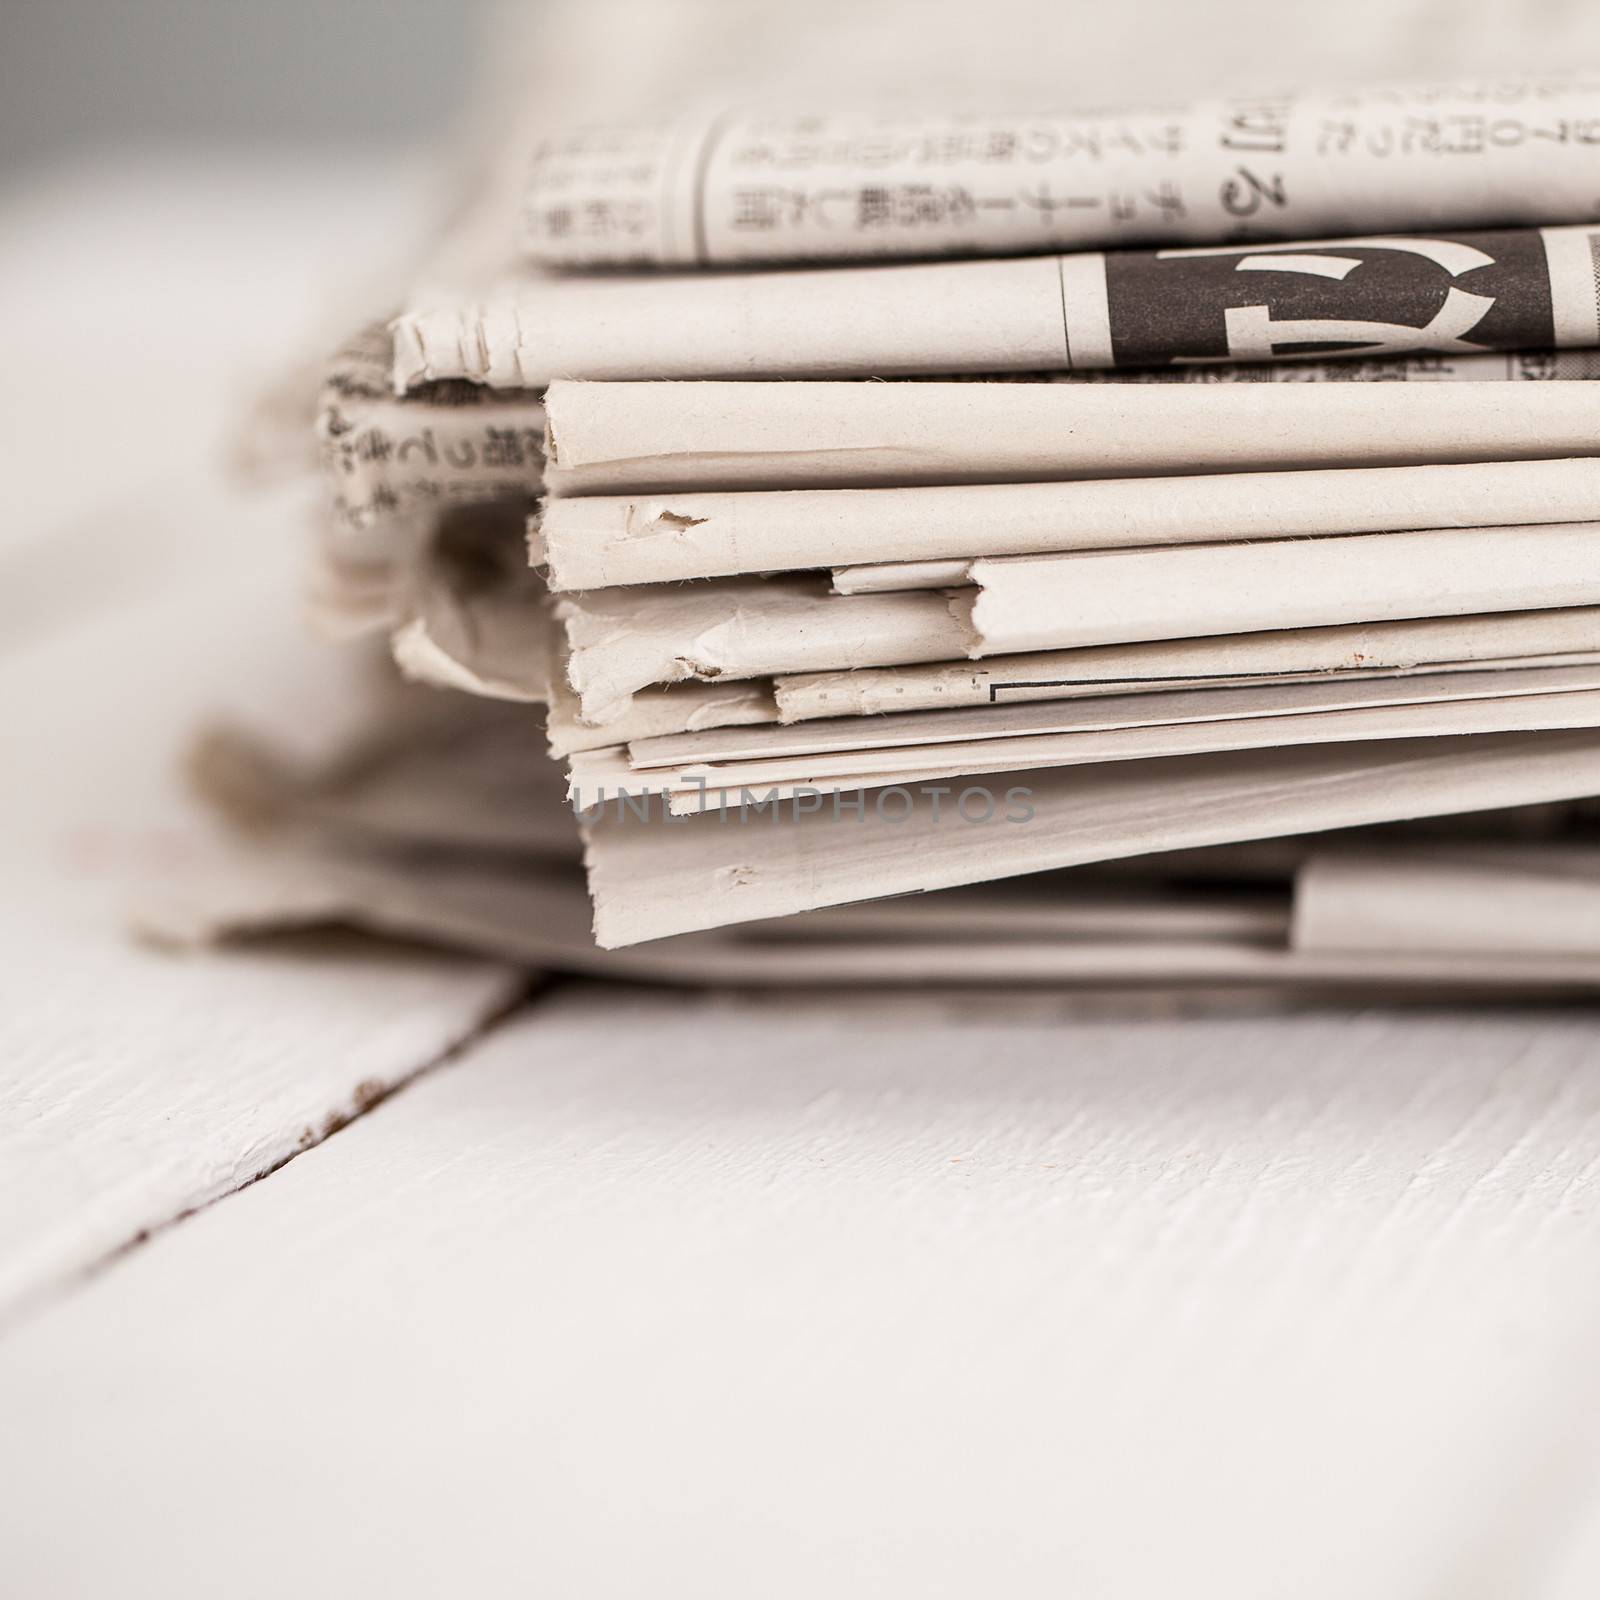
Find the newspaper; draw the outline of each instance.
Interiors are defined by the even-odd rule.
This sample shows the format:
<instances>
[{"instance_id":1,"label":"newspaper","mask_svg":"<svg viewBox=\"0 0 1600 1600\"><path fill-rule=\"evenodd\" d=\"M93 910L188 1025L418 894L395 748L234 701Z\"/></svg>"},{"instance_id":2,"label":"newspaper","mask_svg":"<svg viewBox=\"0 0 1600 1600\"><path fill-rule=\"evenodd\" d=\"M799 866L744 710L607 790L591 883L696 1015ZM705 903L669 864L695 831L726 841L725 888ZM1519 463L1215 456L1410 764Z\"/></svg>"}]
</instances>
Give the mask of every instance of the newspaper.
<instances>
[{"instance_id":1,"label":"newspaper","mask_svg":"<svg viewBox=\"0 0 1600 1600\"><path fill-rule=\"evenodd\" d=\"M563 797L560 775L527 732L526 711L514 705L442 695L394 682L395 697L385 706L369 706L366 726L311 761L287 760L281 736L230 721L205 728L190 752L186 774L203 799L252 842L304 843L313 837L327 850L354 857L393 847L406 852L449 850L506 850L548 861L574 861L580 848L576 826ZM326 717L326 707L297 708L302 723Z\"/></svg>"},{"instance_id":2,"label":"newspaper","mask_svg":"<svg viewBox=\"0 0 1600 1600\"><path fill-rule=\"evenodd\" d=\"M317 853L238 849L207 861L205 874L185 873L136 909L137 931L169 947L184 947L338 923L396 937L439 943L549 971L690 987L733 984L779 989L907 986L999 990L1047 986L1055 994L1182 995L1210 990L1407 995L1418 991L1548 995L1588 993L1600 975L1594 956L1559 953L1509 962L1503 954L1299 950L1256 930L1278 920L1270 913L1235 935L1191 927L1198 919L1182 899L1141 910L1120 900L1113 909L1120 937L1092 936L1101 919L1093 903L1082 912L1057 888L1047 915L1035 906L986 902L990 923L1010 930L985 937L968 907L957 903L941 918L937 895L916 898L928 929L890 906L859 909L872 915L859 929L850 920L855 908L792 918L779 925L789 936L763 936L768 926L686 934L624 949L597 950L588 930L588 904L579 885L544 873L446 861L351 860Z\"/></svg>"},{"instance_id":3,"label":"newspaper","mask_svg":"<svg viewBox=\"0 0 1600 1600\"><path fill-rule=\"evenodd\" d=\"M614 769L575 770L572 799L580 814L630 797L665 796L671 815L692 816L707 809L742 811L784 802L796 807L841 805L853 791L919 788L992 774L1144 761L1225 751L1281 749L1301 745L1600 726L1600 694L1582 683L1523 695L1499 673L1494 688L1473 698L1366 696L1375 703L1296 711L1283 691L1262 715L1205 716L1163 721L1092 701L1095 716L1069 731L760 761L718 763L620 773ZM996 797L982 786L940 789L958 810L975 809L980 817L1003 811ZM1026 807L1007 805L1002 814L1019 819Z\"/></svg>"},{"instance_id":4,"label":"newspaper","mask_svg":"<svg viewBox=\"0 0 1600 1600\"><path fill-rule=\"evenodd\" d=\"M976 597L959 593L948 601L953 613L970 622L970 656L1396 619L1592 605L1600 601L1600 523L1573 523L1539 527L1489 528L1187 546L975 562ZM935 600L934 596L881 595L849 601Z\"/></svg>"},{"instance_id":5,"label":"newspaper","mask_svg":"<svg viewBox=\"0 0 1600 1600\"><path fill-rule=\"evenodd\" d=\"M567 680L579 699L582 719L594 726L621 715L637 690L692 678L728 680L771 677L774 673L944 660L965 650L969 632L939 595L901 594L844 598L829 595L820 578L720 582L685 586L612 590L561 597L555 610L567 647Z\"/></svg>"},{"instance_id":6,"label":"newspaper","mask_svg":"<svg viewBox=\"0 0 1600 1600\"><path fill-rule=\"evenodd\" d=\"M782 722L1077 697L1152 687L1251 682L1267 676L1290 682L1297 676L1409 672L1498 661L1504 667L1545 661L1551 665L1593 659L1600 650L1600 607L1425 619L1216 636L1009 655L990 662L954 661L914 666L778 676L773 682L773 699Z\"/></svg>"},{"instance_id":7,"label":"newspaper","mask_svg":"<svg viewBox=\"0 0 1600 1600\"><path fill-rule=\"evenodd\" d=\"M947 814L952 799L968 796L967 805L981 811L990 792L1009 797L1033 793L1025 774L994 764L971 773L950 766L864 775L825 784L785 783L717 789L672 790L661 784L636 792L607 790L608 804L632 808L665 806L665 826L677 826L696 817L715 816L728 825L752 813L785 815L820 803L848 811L883 804L899 807L903 792L937 794ZM1166 731L1136 742L1151 745L1120 762L1045 761L1030 771L1042 774L1065 768L1087 773L1114 764L1177 759L1197 759L1206 754L1240 754L1274 748L1289 749L1340 743L1338 722L1318 726L1315 739L1293 738L1285 746L1249 737L1249 729ZM593 774L583 773L569 778L573 794L587 801L596 791ZM1473 732L1471 727L1438 726L1423 729L1423 737L1434 738ZM1210 846L1161 854L1176 858L1213 853ZM1380 722L1369 735L1379 743L1389 738ZM1110 870L1118 861L1093 863L1097 870ZM1522 722L1512 719L1505 725L1523 732ZM989 785L1002 781L1008 786L995 792ZM1027 802L1015 799L1010 804L1025 809ZM1532 726L1543 730L1549 725L1541 719Z\"/></svg>"},{"instance_id":8,"label":"newspaper","mask_svg":"<svg viewBox=\"0 0 1600 1600\"><path fill-rule=\"evenodd\" d=\"M778 712L770 684L762 681L706 682L686 681L660 688L639 690L607 721L595 725L583 720L580 701L568 685L565 661L560 661L551 672L546 734L550 756L558 759L639 739L722 726L777 722Z\"/></svg>"},{"instance_id":9,"label":"newspaper","mask_svg":"<svg viewBox=\"0 0 1600 1600\"><path fill-rule=\"evenodd\" d=\"M767 940L808 941L820 936L858 938L872 934L903 939L1058 939L1106 944L1134 942L1252 944L1259 948L1286 947L1292 919L1291 873L1252 892L1237 892L1167 874L1160 858L1122 863L1116 875L1092 868L821 910L758 924L751 930ZM1227 862L1214 862L1218 876L1226 877Z\"/></svg>"},{"instance_id":10,"label":"newspaper","mask_svg":"<svg viewBox=\"0 0 1600 1600\"><path fill-rule=\"evenodd\" d=\"M1592 166L1600 143L1600 79L1573 77L1252 94L1165 104L1060 109L1032 101L996 108L733 108L702 118L560 131L539 142L527 187L523 241L529 254L551 264L704 266L820 259L1014 254L1134 244L1205 244L1333 233L1586 221L1600 216Z\"/></svg>"},{"instance_id":11,"label":"newspaper","mask_svg":"<svg viewBox=\"0 0 1600 1600\"><path fill-rule=\"evenodd\" d=\"M1307 714L1316 712L1548 693L1600 692L1600 671L1594 664L1506 668L1487 664L1479 670L1398 675L1358 675L1291 684L1275 682L1164 688L1084 699L907 712L771 726L736 726L635 738L627 746L633 768L685 768L808 757L817 766L849 752L875 762L897 748L923 752L936 745L956 746L948 754L957 759L970 747L1036 736Z\"/></svg>"},{"instance_id":12,"label":"newspaper","mask_svg":"<svg viewBox=\"0 0 1600 1600\"><path fill-rule=\"evenodd\" d=\"M967 823L934 813L936 797L908 791L896 807L817 808L774 826L765 818L730 824L720 814L690 817L668 827L610 814L589 823L586 859L600 945L611 948L691 930L1151 852L1360 825L1400 818L1541 803L1600 793L1600 734L1591 729L1279 749L1117 764L989 779L990 790L1025 787L1028 821Z\"/></svg>"},{"instance_id":13,"label":"newspaper","mask_svg":"<svg viewBox=\"0 0 1600 1600\"><path fill-rule=\"evenodd\" d=\"M1288 468L1398 465L1580 456L1600 441L1600 388L1584 384L1521 385L1510 395L1493 383L1426 384L1398 383L1198 386L1125 384L773 382L744 383L553 383L544 398L550 427L545 487L562 495L955 484Z\"/></svg>"},{"instance_id":14,"label":"newspaper","mask_svg":"<svg viewBox=\"0 0 1600 1600\"><path fill-rule=\"evenodd\" d=\"M831 592L842 595L885 593L914 590L966 588L970 586L970 558L949 558L869 563L830 568L829 575Z\"/></svg>"},{"instance_id":15,"label":"newspaper","mask_svg":"<svg viewBox=\"0 0 1600 1600\"><path fill-rule=\"evenodd\" d=\"M1600 345L1600 291L1594 269L1600 228L1572 227L1361 237L1226 247L732 274L538 280L500 285L485 295L424 298L394 322L394 379L398 391L459 377L498 388L542 389L556 379L839 377L1083 370L1338 357L1393 357L1433 352L1464 356L1494 351L1592 349Z\"/></svg>"},{"instance_id":16,"label":"newspaper","mask_svg":"<svg viewBox=\"0 0 1600 1600\"><path fill-rule=\"evenodd\" d=\"M966 660L769 676L772 662L792 658L796 649L834 649L856 655L876 642L892 650L925 629L949 630L953 619L939 597L912 597L910 610L834 606L816 582L712 584L671 591L607 592L581 598L558 631L537 577L505 559L500 571L474 563L464 574L438 553L420 565L414 584L417 614L394 635L395 654L408 676L494 698L549 702L547 731L554 756L671 733L756 724L1088 697L1148 690L1495 668L1584 664L1600 653L1600 607L1412 619L1004 655L986 663ZM589 715L571 685L570 637L594 654L578 662L579 677L620 665L615 634L636 628L652 640L653 661L666 671L696 665L710 679L676 681L671 688L639 687L613 704L592 699ZM731 639L716 631L738 615ZM682 627L686 616L703 624L697 634ZM751 651L760 652L762 671L752 671ZM796 623L804 641L782 637Z\"/></svg>"},{"instance_id":17,"label":"newspaper","mask_svg":"<svg viewBox=\"0 0 1600 1600\"><path fill-rule=\"evenodd\" d=\"M391 642L395 662L405 676L416 681L494 699L545 704L551 697L550 660L554 632L542 582L526 569L514 576L464 571L435 559L424 564L414 584L414 614L393 633Z\"/></svg>"},{"instance_id":18,"label":"newspaper","mask_svg":"<svg viewBox=\"0 0 1600 1600\"><path fill-rule=\"evenodd\" d=\"M1290 944L1288 874L1312 847L1261 836L1527 803L1526 834L1550 864L1595 817L1568 797L1600 792L1600 592L1580 541L1596 532L1595 399L1582 379L1600 376L1592 82L1575 80L1350 95L1338 114L1316 98L1228 103L1227 157L1197 131L1218 107L1176 110L1177 146L1136 152L1112 133L1123 113L986 128L1025 139L1046 125L1099 143L1089 166L1074 153L1021 195L947 141L914 177L826 171L857 157L777 119L725 120L686 158L642 144L542 148L532 223L576 252L603 231L613 265L659 264L646 239L685 192L707 240L664 264L858 260L828 268L572 278L513 258L529 143L509 137L387 330L369 329L333 370L320 438L335 497L317 554L321 609L345 632L381 626L441 720L416 754L385 748L302 782L245 740L213 738L201 766L238 816L272 828L278 918L331 916L567 970L704 981L1401 986L1426 982L1579 992L1600 977L1595 953L1552 936L1519 952ZM899 18L787 30L838 96L869 95L890 60L937 105L955 104L909 58ZM773 221L731 152L778 137L798 208ZM601 932L621 958L593 949L571 856L577 822L538 735L549 745L584 811ZM625 68L604 103L692 107L706 83ZM648 823L585 805L593 783L655 791ZM564 73L529 102L557 128L594 92ZM882 897L998 876L1032 883L950 902ZM200 928L250 925L244 893L214 900ZM1096 903L1081 897L1075 865L1138 855L1121 876L1097 867ZM557 215L603 167L613 188ZM745 818L746 779L782 805ZM872 234L825 215L840 204L864 208ZM605 22L591 22L580 59L602 60ZM644 7L653 41L696 53ZM886 52L871 68L840 41L871 39ZM542 485L552 498L524 544L522 523ZM1098 206L1066 180L1096 173ZM1051 59L1061 99L1082 89ZM1436 821L1402 842L1432 848Z\"/></svg>"},{"instance_id":19,"label":"newspaper","mask_svg":"<svg viewBox=\"0 0 1600 1600\"><path fill-rule=\"evenodd\" d=\"M1181 879L1228 881L1244 869L1241 852L1152 858L1111 879L1049 879L885 902L664 942L617 954L597 951L589 935L587 899L565 864L574 858L576 826L549 788L554 771L521 736L517 707L392 690L367 703L361 726L336 716L301 756L239 728L213 730L196 760L214 796L250 823L253 838L221 853L191 854L137 910L141 931L167 942L194 943L337 920L387 933L453 944L546 968L689 984L922 983L933 973L948 982L1073 984L1356 983L1374 964L1370 954L1289 951L1286 934L1289 907L1279 883L1306 848L1290 847L1249 895L1185 889ZM1486 971L1429 957L1419 966L1384 967L1373 981L1480 982L1497 987L1582 985L1587 975L1569 962Z\"/></svg>"},{"instance_id":20,"label":"newspaper","mask_svg":"<svg viewBox=\"0 0 1600 1600\"><path fill-rule=\"evenodd\" d=\"M1580 522L1593 519L1600 504L1600 457L1555 460L1216 474L1155 480L1115 479L876 489L827 489L565 498L548 503L540 532L553 590L564 591L851 564L964 558L1319 535Z\"/></svg>"},{"instance_id":21,"label":"newspaper","mask_svg":"<svg viewBox=\"0 0 1600 1600\"><path fill-rule=\"evenodd\" d=\"M688 679L733 680L907 665L1034 652L1347 624L1478 615L1508 606L1521 610L1592 608L1600 599L1600 545L1595 524L1578 523L1125 549L978 561L971 566L975 589L836 596L820 578L742 579L597 590L561 596L555 610L567 653L566 674L584 722L597 727L618 716L638 690ZM1587 615L1569 626L1558 618L1546 650L1529 623L1514 634L1531 645L1494 653L1542 655L1586 638Z\"/></svg>"},{"instance_id":22,"label":"newspaper","mask_svg":"<svg viewBox=\"0 0 1600 1600\"><path fill-rule=\"evenodd\" d=\"M1534 849L1479 845L1471 848L1314 852L1297 876L1292 941L1302 950L1396 953L1600 954L1600 852L1593 845L1545 846Z\"/></svg>"},{"instance_id":23,"label":"newspaper","mask_svg":"<svg viewBox=\"0 0 1600 1600\"><path fill-rule=\"evenodd\" d=\"M346 341L327 365L316 407L315 436L328 503L319 525L306 587L312 619L322 632L341 639L391 629L405 621L411 610L413 574L444 520L485 502L531 508L540 483L544 428L542 406L529 396L495 394L461 382L440 384L397 401L388 380L393 342L383 324L374 322Z\"/></svg>"},{"instance_id":24,"label":"newspaper","mask_svg":"<svg viewBox=\"0 0 1600 1600\"><path fill-rule=\"evenodd\" d=\"M527 517L523 500L518 499L459 504L428 519L417 531L417 544L386 568L379 590L394 657L406 677L437 687L464 690L477 695L517 701L544 701L548 696L548 664L553 634L544 582L527 564L524 534ZM347 580L338 602L348 610L351 592ZM375 605L371 620L376 624L380 609Z\"/></svg>"},{"instance_id":25,"label":"newspaper","mask_svg":"<svg viewBox=\"0 0 1600 1600\"><path fill-rule=\"evenodd\" d=\"M1159 861L1116 883L1026 882L835 911L722 935L699 935L613 956L593 948L588 903L576 873L577 828L551 787L555 771L517 731L516 708L423 695L390 686L359 727L342 718L318 729L306 756L237 726L211 730L197 759L213 782L225 765L237 781L213 796L245 811L252 834L221 851L192 851L136 909L140 930L169 944L238 937L331 920L468 948L548 968L694 984L718 981L760 984L917 982L924 974L919 955L959 982L963 959L992 981L1005 978L1008 951L1022 951L1021 982L1165 981L1189 969L1191 946L1206 945L1218 963L1223 949L1287 950L1287 882L1276 880L1242 901L1176 884ZM258 788L246 803L237 779ZM1197 974L1208 958L1194 951Z\"/></svg>"},{"instance_id":26,"label":"newspaper","mask_svg":"<svg viewBox=\"0 0 1600 1600\"><path fill-rule=\"evenodd\" d=\"M336 525L352 530L370 529L412 513L434 514L453 505L538 493L544 463L544 408L532 397L496 394L466 383L443 383L399 401L392 390L393 339L383 322L359 330L335 353L325 373L316 416L316 436Z\"/></svg>"}]
</instances>

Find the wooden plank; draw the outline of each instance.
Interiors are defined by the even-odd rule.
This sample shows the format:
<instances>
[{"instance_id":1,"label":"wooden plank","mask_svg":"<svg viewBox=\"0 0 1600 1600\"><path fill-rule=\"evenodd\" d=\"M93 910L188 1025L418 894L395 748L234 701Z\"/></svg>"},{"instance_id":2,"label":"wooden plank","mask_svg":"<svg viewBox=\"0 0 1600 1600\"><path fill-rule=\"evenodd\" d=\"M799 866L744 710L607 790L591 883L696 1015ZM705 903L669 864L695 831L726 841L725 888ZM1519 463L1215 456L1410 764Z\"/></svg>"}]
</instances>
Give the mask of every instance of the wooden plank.
<instances>
[{"instance_id":1,"label":"wooden plank","mask_svg":"<svg viewBox=\"0 0 1600 1600\"><path fill-rule=\"evenodd\" d=\"M10 1587L63 1599L116 1592L130 1572L162 1595L279 1596L289 1572L329 1594L927 1594L1020 1593L1322 1596L1533 1593L1584 1510L1597 1454L1592 1356L1600 1103L1592 1016L1534 1013L1064 1020L1050 1010L639 999L594 989L547 1002L304 1157L132 1254L9 1339L0 1365L0 1466Z\"/></svg>"},{"instance_id":2,"label":"wooden plank","mask_svg":"<svg viewBox=\"0 0 1600 1600\"><path fill-rule=\"evenodd\" d=\"M62 629L0 661L0 719L8 729L9 770L28 779L0 791L0 968L5 996L0 1023L0 1315L18 1309L134 1238L268 1170L446 1051L516 994L522 980L502 966L352 944L270 948L186 959L134 945L124 924L123 899L203 863L211 829L180 792L177 752L206 707L231 700L263 716L287 719L312 704L309 690L338 682L328 655L293 638L292 571L281 541L229 550L230 575L196 550L189 576L169 574L171 595ZM235 506L234 535L253 531Z\"/></svg>"},{"instance_id":3,"label":"wooden plank","mask_svg":"<svg viewBox=\"0 0 1600 1600\"><path fill-rule=\"evenodd\" d=\"M304 488L251 496L228 485L215 458L241 403L242 373L276 360L304 323L324 251L352 243L357 226L383 214L383 191L350 208L346 228L303 237L287 219L329 208L325 181L285 166L262 178L284 213L230 232L217 209L224 173L209 182L165 168L74 176L28 193L0 214L0 287L33 313L7 357L26 404L0 444L6 515L0 542L0 719L6 728L7 776L0 802L0 1316L13 1315L129 1241L267 1170L451 1048L517 992L519 979L503 968L349 944L298 955L287 947L186 961L132 946L123 926L122 896L194 864L207 848L208 828L180 792L177 756L203 713L225 706L268 719L301 742L330 733L326 713L357 670L347 655L299 638L296 564L309 498ZM104 389L111 371L138 375L136 388ZM99 244L119 240L115 272ZM84 396L105 397L83 421ZM161 327L186 329L163 345Z\"/></svg>"}]
</instances>

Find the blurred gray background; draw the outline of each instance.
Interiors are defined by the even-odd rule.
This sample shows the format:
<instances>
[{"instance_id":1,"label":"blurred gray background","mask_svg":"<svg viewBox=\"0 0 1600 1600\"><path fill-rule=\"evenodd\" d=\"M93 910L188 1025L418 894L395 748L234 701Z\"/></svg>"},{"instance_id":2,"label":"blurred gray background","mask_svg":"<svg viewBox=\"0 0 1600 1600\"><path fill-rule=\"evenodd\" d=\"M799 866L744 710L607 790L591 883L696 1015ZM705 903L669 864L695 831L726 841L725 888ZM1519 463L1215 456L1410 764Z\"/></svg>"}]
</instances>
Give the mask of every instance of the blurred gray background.
<instances>
[{"instance_id":1,"label":"blurred gray background","mask_svg":"<svg viewBox=\"0 0 1600 1600\"><path fill-rule=\"evenodd\" d=\"M488 11L485 0L0 0L0 180L77 153L119 145L272 143L314 146L326 142L426 141L458 111L464 97Z\"/></svg>"},{"instance_id":2,"label":"blurred gray background","mask_svg":"<svg viewBox=\"0 0 1600 1600\"><path fill-rule=\"evenodd\" d=\"M934 97L976 84L988 98L1007 82L1047 83L1063 98L1156 97L1222 87L1568 68L1594 63L1596 0L1341 0L1336 6L1298 7L1276 0L887 0L0 0L0 180L84 153L166 146L221 153L246 145L353 153L373 144L437 147L439 132L456 122L472 85L484 101L499 68L512 71L499 88L544 96L570 84L592 109L635 103L629 96L658 89L664 56L678 62L685 88L728 83L739 94L780 79L848 96L919 86ZM924 38L966 38L971 48L939 50L939 84L931 87ZM539 61L538 86L517 64Z\"/></svg>"}]
</instances>

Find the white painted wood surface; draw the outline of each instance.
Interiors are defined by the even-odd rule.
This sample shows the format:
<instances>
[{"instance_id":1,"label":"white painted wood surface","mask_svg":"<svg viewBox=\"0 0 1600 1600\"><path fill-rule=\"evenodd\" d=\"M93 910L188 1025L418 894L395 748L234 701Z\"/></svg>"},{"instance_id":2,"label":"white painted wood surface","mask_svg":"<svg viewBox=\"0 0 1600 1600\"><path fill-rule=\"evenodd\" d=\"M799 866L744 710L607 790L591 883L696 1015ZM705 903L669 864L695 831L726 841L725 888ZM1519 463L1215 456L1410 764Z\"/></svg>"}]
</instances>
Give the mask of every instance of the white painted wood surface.
<instances>
[{"instance_id":1,"label":"white painted wood surface","mask_svg":"<svg viewBox=\"0 0 1600 1600\"><path fill-rule=\"evenodd\" d=\"M1050 1012L667 1000L588 988L542 1004L257 1184L227 1192L475 1029L512 989L493 966L343 948L332 961L282 948L184 962L127 947L114 921L115 883L204 846L168 777L171 745L200 707L272 690L284 727L329 665L288 642L294 517L284 500L243 514L201 460L222 442L226 399L293 337L321 267L394 242L370 180L78 174L0 211L0 298L11 388L0 444L0 703L8 776L0 803L0 1292L13 1320L0 1348L0 1592L39 1597L841 1594L1579 1599L1600 1589L1600 1420L1593 1373L1600 1041L1592 1013L1369 1014L1081 1022ZM1581 4L1364 7L1291 20L1261 0L1206 48L1262 83L1292 51L1358 73L1570 56L1595 29ZM130 374L94 439L62 422L92 374ZM215 1196L227 1196L85 1279L82 1270ZM1094 47L1149 30L1129 13L1095 23ZM181 311L185 338L155 336Z\"/></svg>"},{"instance_id":2,"label":"white painted wood surface","mask_svg":"<svg viewBox=\"0 0 1600 1600\"><path fill-rule=\"evenodd\" d=\"M256 505L224 486L216 459L245 374L304 337L313 274L360 229L396 212L385 168L368 173L369 204L337 227L322 183L277 173L278 194L299 201L307 232L288 226L294 207L227 235L224 187L154 168L145 174L73 175L0 211L0 275L15 412L0 435L0 726L5 729L5 785L0 791L0 1304L0 1321L137 1237L270 1168L454 1045L518 991L517 977L495 966L365 948L324 963L277 949L188 962L131 945L118 902L129 884L158 878L206 848L206 826L179 793L175 758L202 711L233 703L296 729L338 661L299 636L295 582L302 497L277 493ZM138 375L88 426L70 418L97 362ZM137 282L108 279L108 239L138 267ZM240 328L238 294L259 288L259 324ZM160 329L182 319L185 335L164 346Z\"/></svg>"},{"instance_id":3,"label":"white painted wood surface","mask_svg":"<svg viewBox=\"0 0 1600 1600\"><path fill-rule=\"evenodd\" d=\"M279 1172L138 1251L11 1336L0 1365L8 1587L25 1594L876 1595L1542 1596L1593 1593L1595 1567L1570 1575L1599 1459L1593 1359L1600 1084L1592 1019L1573 1015L1332 1015L1072 1023L1035 1010L774 1005L638 997L596 989L552 999Z\"/></svg>"}]
</instances>

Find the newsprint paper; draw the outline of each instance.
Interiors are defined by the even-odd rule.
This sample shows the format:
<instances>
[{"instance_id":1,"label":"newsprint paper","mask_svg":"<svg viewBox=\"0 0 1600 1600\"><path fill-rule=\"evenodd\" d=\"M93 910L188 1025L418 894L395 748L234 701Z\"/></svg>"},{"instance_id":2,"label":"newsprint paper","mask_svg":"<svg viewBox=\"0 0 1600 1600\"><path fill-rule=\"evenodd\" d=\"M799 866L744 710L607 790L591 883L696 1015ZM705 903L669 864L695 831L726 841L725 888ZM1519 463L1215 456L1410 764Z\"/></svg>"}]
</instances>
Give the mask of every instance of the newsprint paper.
<instances>
[{"instance_id":1,"label":"newsprint paper","mask_svg":"<svg viewBox=\"0 0 1600 1600\"><path fill-rule=\"evenodd\" d=\"M1498 383L1354 383L1185 385L1124 383L738 382L553 383L544 398L548 429L545 488L559 495L840 487L891 487L1285 468L1421 465L1585 455L1600 443L1600 386L1577 382L1524 385L1509 397Z\"/></svg>"},{"instance_id":2,"label":"newsprint paper","mask_svg":"<svg viewBox=\"0 0 1600 1600\"><path fill-rule=\"evenodd\" d=\"M616 276L515 281L483 297L426 299L395 322L395 385L402 391L442 378L463 378L501 388L542 388L557 379L839 377L1167 367L1339 356L1379 358L1426 352L1465 356L1500 350L1590 349L1600 345L1599 229L1579 225L1493 231L1354 236L1298 242L716 275Z\"/></svg>"},{"instance_id":3,"label":"newsprint paper","mask_svg":"<svg viewBox=\"0 0 1600 1600\"><path fill-rule=\"evenodd\" d=\"M1585 221L1600 217L1593 165L1600 148L1600 78L1588 77L1265 94L1164 105L1066 111L1042 107L858 113L740 108L705 118L557 132L538 145L526 196L524 245L535 258L558 265L659 264L677 266L970 254L1003 255L1135 244L1184 244L1345 232Z\"/></svg>"}]
</instances>

